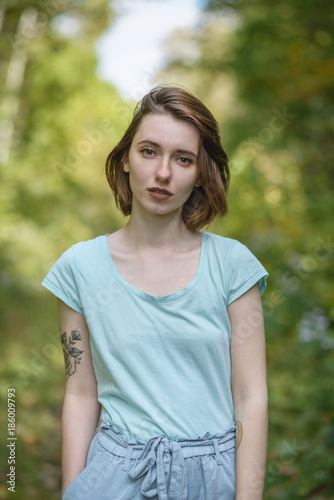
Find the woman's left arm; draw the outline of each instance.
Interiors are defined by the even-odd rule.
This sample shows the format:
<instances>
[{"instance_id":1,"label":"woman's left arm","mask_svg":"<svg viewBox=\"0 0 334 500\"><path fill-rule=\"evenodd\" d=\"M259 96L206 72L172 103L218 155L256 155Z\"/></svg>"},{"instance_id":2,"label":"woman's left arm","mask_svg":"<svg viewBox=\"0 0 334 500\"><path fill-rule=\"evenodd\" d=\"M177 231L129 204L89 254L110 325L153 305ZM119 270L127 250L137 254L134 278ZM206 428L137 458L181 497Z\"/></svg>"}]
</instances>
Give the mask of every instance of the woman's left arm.
<instances>
[{"instance_id":1,"label":"woman's left arm","mask_svg":"<svg viewBox=\"0 0 334 500\"><path fill-rule=\"evenodd\" d=\"M231 325L231 355L232 391L235 420L241 422L242 428L242 438L236 454L236 500L262 500L266 465L268 422L268 396L266 374L266 364L265 341L263 314L259 286L258 283L228 306L228 313Z\"/></svg>"}]
</instances>

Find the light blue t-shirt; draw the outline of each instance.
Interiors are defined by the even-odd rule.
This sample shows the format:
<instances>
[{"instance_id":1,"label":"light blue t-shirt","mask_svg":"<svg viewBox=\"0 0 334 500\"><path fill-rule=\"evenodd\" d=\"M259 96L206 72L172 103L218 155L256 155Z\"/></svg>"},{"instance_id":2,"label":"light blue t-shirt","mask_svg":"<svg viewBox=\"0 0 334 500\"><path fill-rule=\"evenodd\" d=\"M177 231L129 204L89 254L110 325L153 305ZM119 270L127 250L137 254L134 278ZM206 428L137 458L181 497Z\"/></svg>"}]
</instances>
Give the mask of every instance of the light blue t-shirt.
<instances>
[{"instance_id":1,"label":"light blue t-shirt","mask_svg":"<svg viewBox=\"0 0 334 500\"><path fill-rule=\"evenodd\" d=\"M42 284L54 294L77 312L84 314L89 330L93 363L98 386L98 398L102 406L102 419L131 439L148 439L153 436L163 434L172 439L182 437L195 438L203 436L206 432L217 433L233 425L234 417L231 389L230 340L231 332L227 306L258 282L262 296L266 286L267 271L248 249L238 241L201 230L203 236L198 270L192 282L181 290L165 296L153 296L142 291L128 283L118 271L110 255L107 239L108 234L76 244L63 253L44 279Z\"/></svg>"}]
</instances>

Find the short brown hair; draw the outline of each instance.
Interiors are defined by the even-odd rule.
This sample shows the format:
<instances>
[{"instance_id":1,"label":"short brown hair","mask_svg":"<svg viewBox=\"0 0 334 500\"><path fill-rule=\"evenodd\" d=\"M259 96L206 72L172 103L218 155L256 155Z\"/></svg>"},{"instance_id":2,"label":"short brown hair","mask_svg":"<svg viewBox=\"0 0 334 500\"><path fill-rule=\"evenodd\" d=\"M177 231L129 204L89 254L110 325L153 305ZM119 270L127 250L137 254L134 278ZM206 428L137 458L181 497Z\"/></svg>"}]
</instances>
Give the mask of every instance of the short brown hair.
<instances>
[{"instance_id":1,"label":"short brown hair","mask_svg":"<svg viewBox=\"0 0 334 500\"><path fill-rule=\"evenodd\" d=\"M182 217L188 229L194 232L205 225L209 225L217 215L222 216L226 214L227 210L226 194L228 189L230 177L227 155L221 144L218 124L212 114L203 103L189 92L179 87L160 85L151 90L136 106L132 120L120 142L116 145L107 157L105 168L108 182L113 192L117 206L126 215L131 214L132 202L132 194L129 182L129 173L123 171L123 162L128 156L133 138L139 127L143 118L149 114L169 114L175 118L192 124L200 133L200 146L198 159L200 187L194 187L190 196L183 206Z\"/></svg>"}]
</instances>

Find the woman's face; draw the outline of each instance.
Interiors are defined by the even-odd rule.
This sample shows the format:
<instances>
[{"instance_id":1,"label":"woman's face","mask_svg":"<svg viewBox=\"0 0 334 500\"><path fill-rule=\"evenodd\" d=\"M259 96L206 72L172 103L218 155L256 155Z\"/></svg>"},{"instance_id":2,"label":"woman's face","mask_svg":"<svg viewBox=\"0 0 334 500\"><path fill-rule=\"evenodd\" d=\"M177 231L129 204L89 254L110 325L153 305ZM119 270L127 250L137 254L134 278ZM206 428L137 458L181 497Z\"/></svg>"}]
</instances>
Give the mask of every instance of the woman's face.
<instances>
[{"instance_id":1,"label":"woman's face","mask_svg":"<svg viewBox=\"0 0 334 500\"><path fill-rule=\"evenodd\" d=\"M181 213L184 204L190 196L194 186L199 186L197 179L199 174L198 157L200 141L200 135L197 129L187 122L177 119L167 114L150 114L144 117L133 139L128 158L123 165L124 171L129 173L129 180L132 193L132 213L140 207L149 212L158 214Z\"/></svg>"}]
</instances>

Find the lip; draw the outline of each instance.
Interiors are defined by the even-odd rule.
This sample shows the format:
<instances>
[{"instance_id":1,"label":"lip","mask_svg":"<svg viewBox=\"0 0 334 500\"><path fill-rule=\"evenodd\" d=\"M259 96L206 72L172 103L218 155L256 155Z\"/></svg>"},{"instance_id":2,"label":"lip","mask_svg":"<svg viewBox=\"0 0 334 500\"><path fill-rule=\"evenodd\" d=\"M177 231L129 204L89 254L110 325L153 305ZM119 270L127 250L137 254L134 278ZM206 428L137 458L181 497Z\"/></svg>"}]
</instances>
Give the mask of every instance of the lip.
<instances>
[{"instance_id":1,"label":"lip","mask_svg":"<svg viewBox=\"0 0 334 500\"><path fill-rule=\"evenodd\" d=\"M148 188L148 191L160 191L166 193L164 194L172 195L172 193L167 190L163 188L155 187L151 187L153 188Z\"/></svg>"},{"instance_id":2,"label":"lip","mask_svg":"<svg viewBox=\"0 0 334 500\"><path fill-rule=\"evenodd\" d=\"M153 188L148 188L148 192L151 197L156 199L163 200L169 199L173 194L171 193L167 190L162 188L156 187L151 187ZM158 190L160 193L154 192Z\"/></svg>"}]
</instances>

